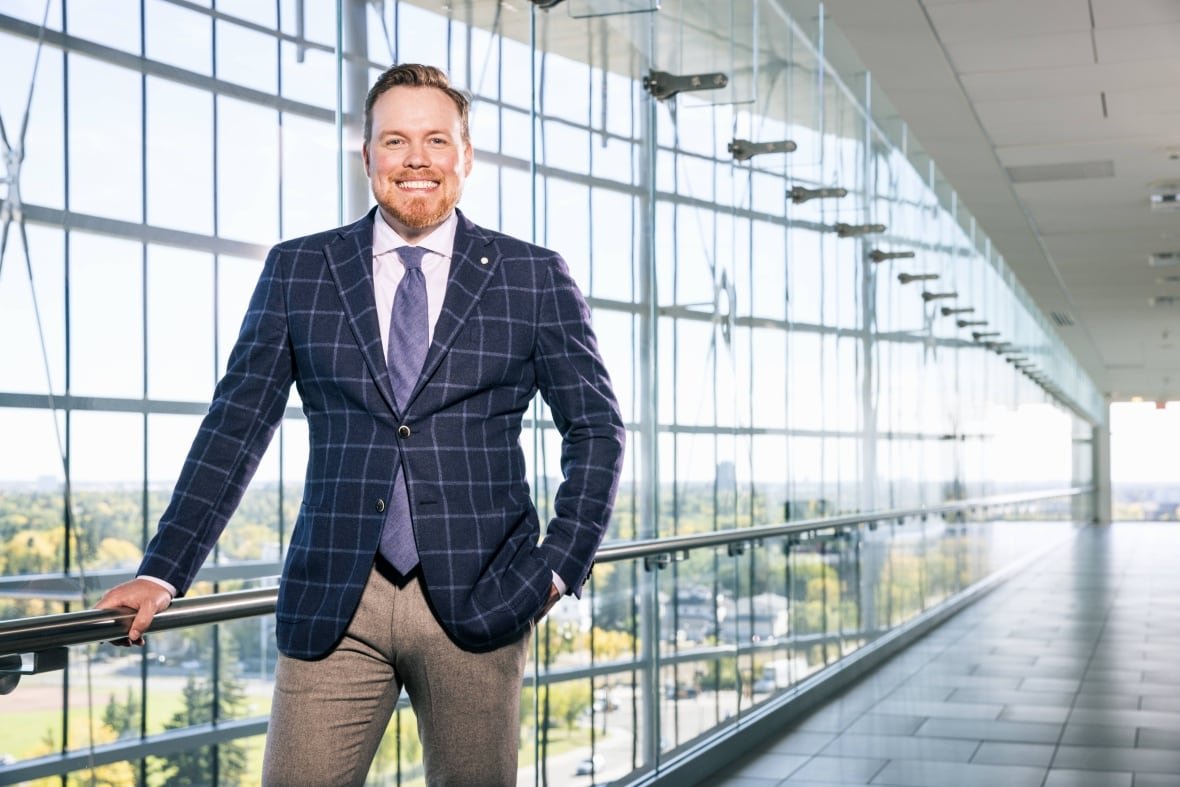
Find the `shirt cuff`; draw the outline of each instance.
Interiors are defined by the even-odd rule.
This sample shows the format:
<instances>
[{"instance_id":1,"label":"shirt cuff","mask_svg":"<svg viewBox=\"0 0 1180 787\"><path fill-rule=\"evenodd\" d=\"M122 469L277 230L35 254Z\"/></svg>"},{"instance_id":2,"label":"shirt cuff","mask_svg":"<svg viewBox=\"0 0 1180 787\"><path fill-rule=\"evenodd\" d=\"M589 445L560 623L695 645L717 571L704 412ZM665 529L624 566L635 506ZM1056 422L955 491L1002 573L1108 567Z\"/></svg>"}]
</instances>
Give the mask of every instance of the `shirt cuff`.
<instances>
[{"instance_id":1,"label":"shirt cuff","mask_svg":"<svg viewBox=\"0 0 1180 787\"><path fill-rule=\"evenodd\" d=\"M177 595L177 590L173 585L161 579L146 575L139 575L137 579L144 579L159 585L167 590L174 599Z\"/></svg>"},{"instance_id":2,"label":"shirt cuff","mask_svg":"<svg viewBox=\"0 0 1180 787\"><path fill-rule=\"evenodd\" d=\"M559 595L564 595L567 593L568 589L566 585L559 575L555 572L551 572L553 584L559 592Z\"/></svg>"}]
</instances>

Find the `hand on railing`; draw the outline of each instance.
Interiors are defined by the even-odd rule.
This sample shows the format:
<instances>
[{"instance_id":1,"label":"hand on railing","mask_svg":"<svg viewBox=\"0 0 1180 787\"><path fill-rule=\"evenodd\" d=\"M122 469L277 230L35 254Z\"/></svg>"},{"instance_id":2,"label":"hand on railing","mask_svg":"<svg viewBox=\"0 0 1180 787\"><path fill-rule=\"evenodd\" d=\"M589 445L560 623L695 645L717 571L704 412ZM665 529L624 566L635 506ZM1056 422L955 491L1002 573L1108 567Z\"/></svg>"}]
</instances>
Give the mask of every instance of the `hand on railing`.
<instances>
[{"instance_id":1,"label":"hand on railing","mask_svg":"<svg viewBox=\"0 0 1180 787\"><path fill-rule=\"evenodd\" d=\"M127 646L132 645L144 646L143 634L148 630L155 615L170 606L172 597L169 591L156 582L142 578L136 578L116 586L107 591L95 606L100 609L128 608L136 612L125 640L114 640L112 644Z\"/></svg>"}]
</instances>

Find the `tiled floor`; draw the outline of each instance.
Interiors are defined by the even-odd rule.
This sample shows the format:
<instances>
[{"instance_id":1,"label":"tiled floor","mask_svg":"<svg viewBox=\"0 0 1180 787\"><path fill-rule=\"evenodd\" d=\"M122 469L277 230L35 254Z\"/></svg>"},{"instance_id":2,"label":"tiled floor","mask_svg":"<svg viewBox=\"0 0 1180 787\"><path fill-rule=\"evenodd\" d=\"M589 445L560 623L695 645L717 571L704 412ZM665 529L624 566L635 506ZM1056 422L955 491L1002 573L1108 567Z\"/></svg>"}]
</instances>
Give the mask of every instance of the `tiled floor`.
<instances>
[{"instance_id":1,"label":"tiled floor","mask_svg":"<svg viewBox=\"0 0 1180 787\"><path fill-rule=\"evenodd\" d=\"M853 688L720 777L705 783L712 787L891 785L945 787L1177 787L1180 783L1180 525L1126 524L1081 531L1075 540L1053 552L895 658Z\"/></svg>"}]
</instances>

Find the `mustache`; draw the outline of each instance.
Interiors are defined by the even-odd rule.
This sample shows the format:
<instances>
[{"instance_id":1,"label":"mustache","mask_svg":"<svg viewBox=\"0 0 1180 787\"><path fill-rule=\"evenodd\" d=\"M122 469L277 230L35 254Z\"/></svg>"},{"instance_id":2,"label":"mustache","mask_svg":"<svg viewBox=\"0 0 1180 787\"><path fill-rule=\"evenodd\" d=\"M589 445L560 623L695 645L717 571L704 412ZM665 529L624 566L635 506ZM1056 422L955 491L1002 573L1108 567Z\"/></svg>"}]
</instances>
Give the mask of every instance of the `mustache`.
<instances>
[{"instance_id":1,"label":"mustache","mask_svg":"<svg viewBox=\"0 0 1180 787\"><path fill-rule=\"evenodd\" d=\"M418 180L431 180L440 182L444 180L442 174L429 170L405 170L390 175L390 179L395 181Z\"/></svg>"}]
</instances>

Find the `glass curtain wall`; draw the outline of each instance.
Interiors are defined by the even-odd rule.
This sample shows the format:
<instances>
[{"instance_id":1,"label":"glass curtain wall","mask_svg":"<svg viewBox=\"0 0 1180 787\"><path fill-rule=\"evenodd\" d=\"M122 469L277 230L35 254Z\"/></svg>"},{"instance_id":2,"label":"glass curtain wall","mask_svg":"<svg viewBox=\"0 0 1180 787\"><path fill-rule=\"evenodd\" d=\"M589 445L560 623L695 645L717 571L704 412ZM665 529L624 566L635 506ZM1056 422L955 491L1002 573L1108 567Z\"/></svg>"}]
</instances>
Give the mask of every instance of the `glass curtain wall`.
<instances>
[{"instance_id":1,"label":"glass curtain wall","mask_svg":"<svg viewBox=\"0 0 1180 787\"><path fill-rule=\"evenodd\" d=\"M561 251L586 295L629 430L627 463L609 539L654 538L1089 482L1088 426L1103 418L1098 394L904 128L891 134L874 120L868 76L844 78L826 63L822 3L742 0L567 0L544 12L525 2L146 0L12 0L0 6L0 110L6 155L0 305L0 617L14 618L83 608L137 565L224 364L269 244L355 219L370 205L359 156L359 109L370 80L393 61L438 64L475 97L471 130L477 158L461 207L474 221ZM755 674L781 686L777 669L679 655L681 649L764 639L795 625L766 568L709 552L652 573L639 561L601 565L582 604L566 601L539 632L524 701L522 781L561 780L547 763L607 733L606 714L627 716L626 755L610 772L641 769L733 712L719 701L683 722L678 699ZM78 650L68 670L22 682L22 706L0 705L5 753L25 759L209 722L245 719L240 737L176 757L154 757L108 766L111 780L247 782L257 774L274 657L271 622L255 620L153 637L147 651ZM294 390L287 417L194 593L272 584L301 498L307 434ZM543 518L560 475L560 438L539 402L522 437ZM373 773L412 780L420 756L409 710L398 712ZM860 641L850 620L823 620L823 657L782 662L784 674L802 675ZM795 565L843 566L852 549L840 540L782 554ZM608 667L661 659L671 666L659 672ZM588 668L602 679L558 680Z\"/></svg>"}]
</instances>

